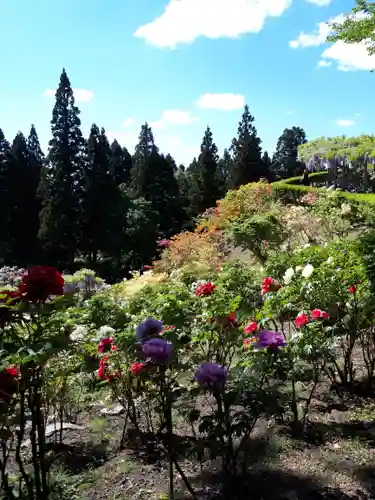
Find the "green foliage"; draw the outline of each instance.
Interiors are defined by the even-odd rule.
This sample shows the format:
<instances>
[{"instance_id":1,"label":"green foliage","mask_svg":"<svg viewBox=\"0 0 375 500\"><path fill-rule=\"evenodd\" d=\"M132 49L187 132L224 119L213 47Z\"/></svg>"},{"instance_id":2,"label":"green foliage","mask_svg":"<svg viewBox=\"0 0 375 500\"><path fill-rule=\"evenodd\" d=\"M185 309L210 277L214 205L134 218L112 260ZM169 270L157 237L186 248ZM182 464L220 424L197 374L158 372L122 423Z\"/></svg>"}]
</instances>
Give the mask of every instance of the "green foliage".
<instances>
[{"instance_id":1,"label":"green foliage","mask_svg":"<svg viewBox=\"0 0 375 500\"><path fill-rule=\"evenodd\" d=\"M246 104L240 123L239 121L237 137L232 140L231 150L233 161L229 177L229 187L233 189L250 182L258 181L261 177L265 177L266 173L263 167L261 155L261 141L257 134L257 131L254 125L254 118L250 113L249 108Z\"/></svg>"},{"instance_id":2,"label":"green foliage","mask_svg":"<svg viewBox=\"0 0 375 500\"><path fill-rule=\"evenodd\" d=\"M266 261L269 250L276 248L285 240L286 234L280 221L274 212L259 214L255 214L251 216L244 216L237 218L226 228L225 232L229 237L237 246L241 246L248 249L255 254L258 259L262 262Z\"/></svg>"},{"instance_id":3,"label":"green foliage","mask_svg":"<svg viewBox=\"0 0 375 500\"><path fill-rule=\"evenodd\" d=\"M300 161L297 160L299 147L307 142L305 131L299 127L293 127L290 129L285 129L277 141L276 150L273 156L271 168L273 175L278 178L283 178L288 177L302 171L303 167Z\"/></svg>"},{"instance_id":4,"label":"green foliage","mask_svg":"<svg viewBox=\"0 0 375 500\"><path fill-rule=\"evenodd\" d=\"M211 129L207 127L205 134L202 140L201 149L197 162L192 164L188 169L187 173L190 181L189 189L190 209L191 213L195 216L203 212L208 208L214 206L221 194L224 183L225 172L220 171L219 163L218 150L216 144L214 143ZM222 168L227 168L223 164Z\"/></svg>"},{"instance_id":5,"label":"green foliage","mask_svg":"<svg viewBox=\"0 0 375 500\"><path fill-rule=\"evenodd\" d=\"M355 159L363 155L375 156L375 137L372 135L363 135L356 137L339 136L330 138L322 137L308 142L299 146L298 150L299 156L302 160L307 161L309 160L315 155L328 159L338 156L344 156L350 159Z\"/></svg>"},{"instance_id":6,"label":"green foliage","mask_svg":"<svg viewBox=\"0 0 375 500\"><path fill-rule=\"evenodd\" d=\"M70 82L65 70L63 70L57 91L51 124L52 138L47 159L47 164L44 170L39 188L39 194L42 200L42 209L40 213L40 225L39 236L50 261L71 267L75 257L80 234L79 228L80 212L79 195L82 188L82 177L85 161L85 144L80 127L79 111L75 104L73 92Z\"/></svg>"},{"instance_id":7,"label":"green foliage","mask_svg":"<svg viewBox=\"0 0 375 500\"><path fill-rule=\"evenodd\" d=\"M346 15L345 19L341 22L333 23L332 26L333 34L328 37L328 42L334 42L341 41L350 44L366 41L369 54L374 54L375 50L375 6L374 2L366 0L356 0L356 5L352 10L352 12Z\"/></svg>"}]
</instances>

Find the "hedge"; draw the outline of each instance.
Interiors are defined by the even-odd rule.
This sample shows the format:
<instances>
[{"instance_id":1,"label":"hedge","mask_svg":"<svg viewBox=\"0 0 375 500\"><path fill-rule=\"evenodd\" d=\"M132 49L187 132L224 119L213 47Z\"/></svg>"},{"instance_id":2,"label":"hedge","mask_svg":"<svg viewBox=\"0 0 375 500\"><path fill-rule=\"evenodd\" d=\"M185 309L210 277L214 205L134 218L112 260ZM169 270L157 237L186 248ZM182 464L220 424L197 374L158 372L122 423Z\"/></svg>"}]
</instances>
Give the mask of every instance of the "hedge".
<instances>
[{"instance_id":1,"label":"hedge","mask_svg":"<svg viewBox=\"0 0 375 500\"><path fill-rule=\"evenodd\" d=\"M282 184L295 185L299 185L301 182L301 176L297 176L288 179L284 179L273 183L271 184ZM309 179L318 180L325 180L328 176L328 172L329 171L325 170L324 171L314 172L309 174Z\"/></svg>"},{"instance_id":2,"label":"hedge","mask_svg":"<svg viewBox=\"0 0 375 500\"><path fill-rule=\"evenodd\" d=\"M329 191L325 188L321 188L302 185L295 185L286 183L287 179L286 181L275 182L271 184L272 189L276 191L277 195L283 198L291 198L295 201L301 193L314 192L318 192L319 194L323 194L328 195L333 193L337 196L350 201L355 201L360 203L375 204L375 194L351 193L343 191Z\"/></svg>"}]
</instances>

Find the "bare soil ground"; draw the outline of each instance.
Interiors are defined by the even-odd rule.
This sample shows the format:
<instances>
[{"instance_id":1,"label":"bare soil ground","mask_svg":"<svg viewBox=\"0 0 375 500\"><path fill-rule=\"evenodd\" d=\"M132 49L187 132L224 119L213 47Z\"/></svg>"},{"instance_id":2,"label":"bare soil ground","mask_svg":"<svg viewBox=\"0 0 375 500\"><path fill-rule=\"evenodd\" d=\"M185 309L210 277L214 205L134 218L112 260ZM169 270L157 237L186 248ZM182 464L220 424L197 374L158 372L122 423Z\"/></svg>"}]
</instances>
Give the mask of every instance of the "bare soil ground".
<instances>
[{"instance_id":1,"label":"bare soil ground","mask_svg":"<svg viewBox=\"0 0 375 500\"><path fill-rule=\"evenodd\" d=\"M197 461L180 457L180 464L197 492L197 498L210 500L214 499L289 500L334 500L375 499L375 398L349 394L336 394L323 387L314 400L309 423L303 437L294 438L287 427L271 421L259 421L249 444L250 462L246 481L240 485L220 476L218 464L214 461L205 462L202 469ZM163 447L149 436L140 436L130 430L124 451L118 449L122 431L123 416L100 416L97 409L82 415L79 422L85 426L85 431L64 431L64 444L54 447L56 474L60 474L64 482L71 484L79 500L162 500L168 498L168 474L166 457ZM190 498L182 483L176 477L176 499Z\"/></svg>"}]
</instances>

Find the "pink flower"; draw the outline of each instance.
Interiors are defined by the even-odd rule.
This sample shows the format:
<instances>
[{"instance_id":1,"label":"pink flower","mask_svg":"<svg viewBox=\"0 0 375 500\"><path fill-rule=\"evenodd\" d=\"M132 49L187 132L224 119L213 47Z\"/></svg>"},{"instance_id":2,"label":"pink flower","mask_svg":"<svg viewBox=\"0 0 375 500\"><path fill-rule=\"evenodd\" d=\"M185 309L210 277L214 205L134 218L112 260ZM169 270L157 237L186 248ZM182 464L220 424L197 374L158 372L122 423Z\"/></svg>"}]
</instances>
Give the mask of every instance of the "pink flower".
<instances>
[{"instance_id":1,"label":"pink flower","mask_svg":"<svg viewBox=\"0 0 375 500\"><path fill-rule=\"evenodd\" d=\"M144 265L143 268L145 270L152 270L152 266L150 265Z\"/></svg>"},{"instance_id":2,"label":"pink flower","mask_svg":"<svg viewBox=\"0 0 375 500\"><path fill-rule=\"evenodd\" d=\"M315 320L322 319L326 319L329 317L328 313L319 309L313 309L311 312L311 319L315 321Z\"/></svg>"},{"instance_id":3,"label":"pink flower","mask_svg":"<svg viewBox=\"0 0 375 500\"><path fill-rule=\"evenodd\" d=\"M108 352L111 348L111 346L113 342L113 338L103 338L105 339L101 339L98 345L98 351L101 353Z\"/></svg>"},{"instance_id":4,"label":"pink flower","mask_svg":"<svg viewBox=\"0 0 375 500\"><path fill-rule=\"evenodd\" d=\"M216 287L217 286L210 282L207 283L202 285L201 285L196 289L195 294L195 295L199 297L202 296L211 296Z\"/></svg>"},{"instance_id":5,"label":"pink flower","mask_svg":"<svg viewBox=\"0 0 375 500\"><path fill-rule=\"evenodd\" d=\"M116 345L112 345L111 347L111 351L115 351L114 352L118 351L118 347Z\"/></svg>"},{"instance_id":6,"label":"pink flower","mask_svg":"<svg viewBox=\"0 0 375 500\"><path fill-rule=\"evenodd\" d=\"M251 322L244 328L244 332L250 334L254 333L257 329L258 328L258 324L254 321L252 322Z\"/></svg>"},{"instance_id":7,"label":"pink flower","mask_svg":"<svg viewBox=\"0 0 375 500\"><path fill-rule=\"evenodd\" d=\"M357 289L355 285L352 285L348 287L348 292L352 294L355 294Z\"/></svg>"},{"instance_id":8,"label":"pink flower","mask_svg":"<svg viewBox=\"0 0 375 500\"><path fill-rule=\"evenodd\" d=\"M309 319L307 315L305 314L299 314L296 318L295 322L297 328L300 328L306 325L309 321Z\"/></svg>"}]
</instances>

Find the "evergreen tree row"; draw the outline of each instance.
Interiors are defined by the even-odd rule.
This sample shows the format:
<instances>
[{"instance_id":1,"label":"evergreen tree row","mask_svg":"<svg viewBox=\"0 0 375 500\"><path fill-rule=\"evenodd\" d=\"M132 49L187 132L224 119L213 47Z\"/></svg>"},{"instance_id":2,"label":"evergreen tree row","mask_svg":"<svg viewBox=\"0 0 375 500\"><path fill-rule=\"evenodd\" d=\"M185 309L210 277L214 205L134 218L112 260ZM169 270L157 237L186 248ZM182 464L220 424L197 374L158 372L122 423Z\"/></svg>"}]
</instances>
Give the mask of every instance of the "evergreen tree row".
<instances>
[{"instance_id":1,"label":"evergreen tree row","mask_svg":"<svg viewBox=\"0 0 375 500\"><path fill-rule=\"evenodd\" d=\"M88 139L83 138L79 113L69 79L64 69L56 93L51 123L52 137L46 157L42 152L34 125L27 139L20 131L10 145L0 128L0 264L24 266L43 262L71 271L85 264L95 269L109 279L115 279L134 269L139 269L157 255L157 239L170 237L180 231L191 227L196 216L215 204L229 190L263 178L269 180L298 173L302 166L297 160L298 145L306 141L305 133L301 128L286 129L279 139L274 157L270 158L267 152L262 153L261 142L254 124L254 118L246 105L235 137L220 159L210 126L206 128L199 154L186 169L181 164L178 168L171 155L162 155L156 146L151 128L144 123L133 156L115 140L111 145L104 130L93 123Z\"/></svg>"}]
</instances>

